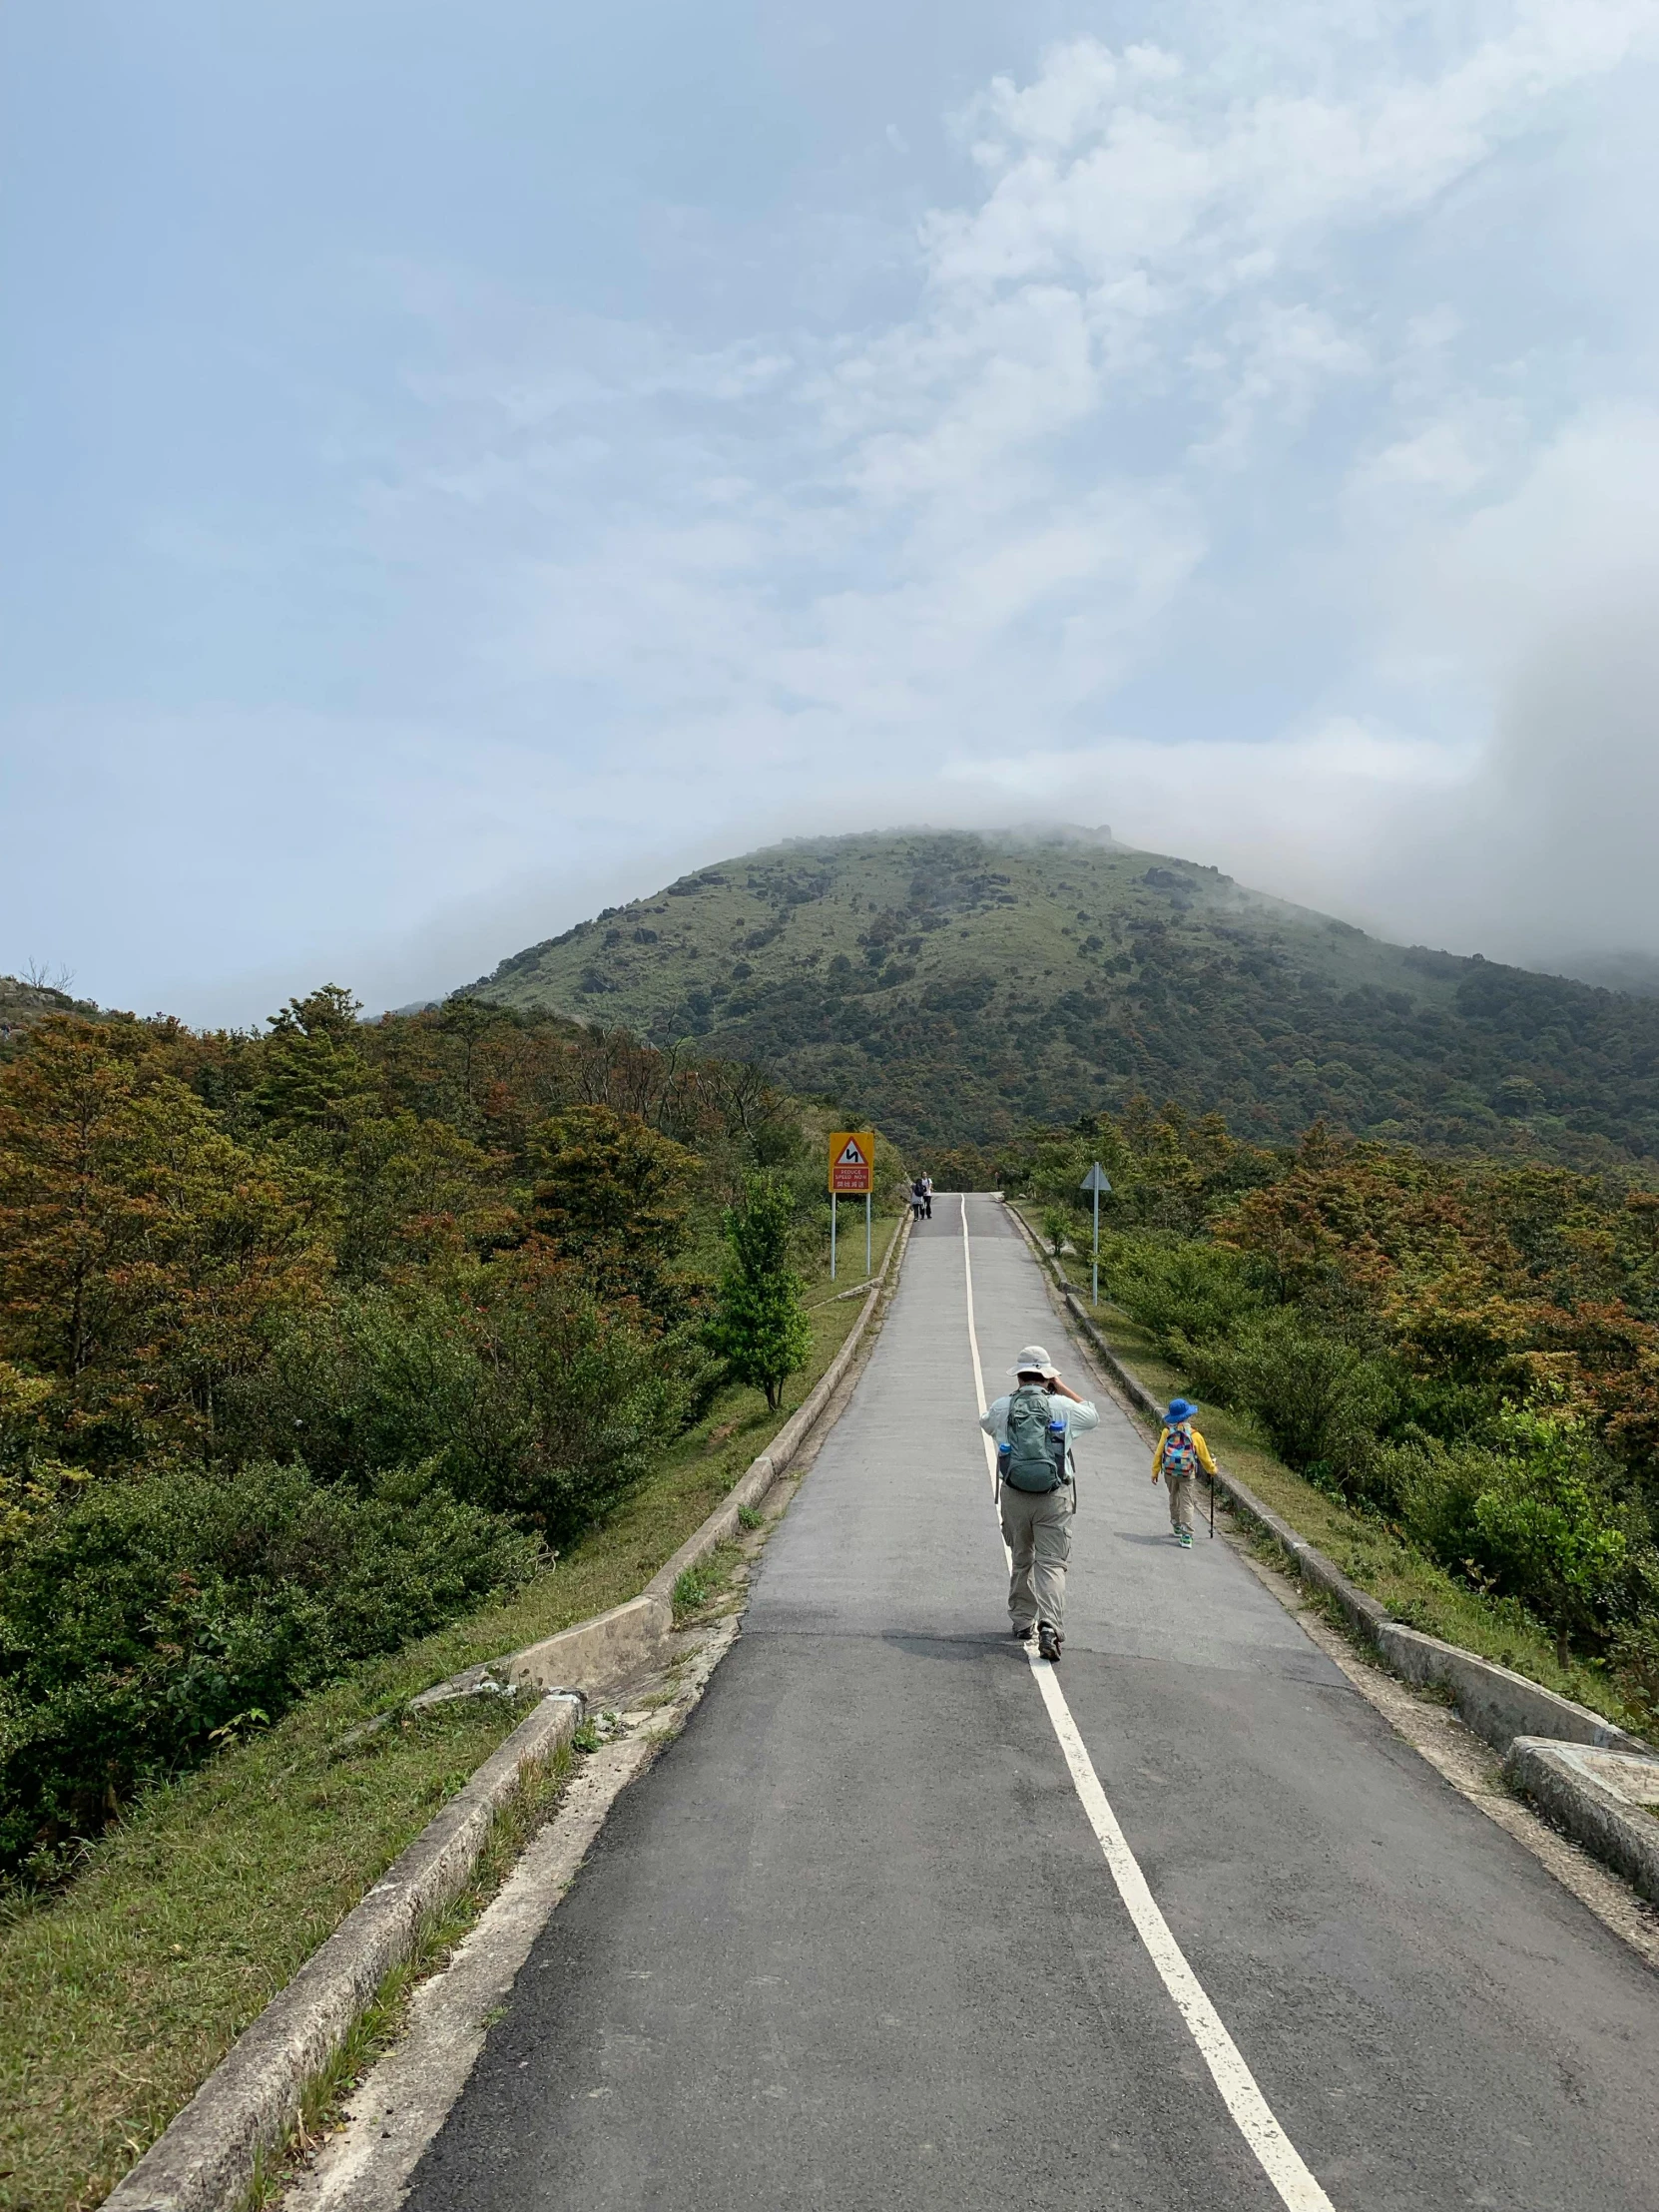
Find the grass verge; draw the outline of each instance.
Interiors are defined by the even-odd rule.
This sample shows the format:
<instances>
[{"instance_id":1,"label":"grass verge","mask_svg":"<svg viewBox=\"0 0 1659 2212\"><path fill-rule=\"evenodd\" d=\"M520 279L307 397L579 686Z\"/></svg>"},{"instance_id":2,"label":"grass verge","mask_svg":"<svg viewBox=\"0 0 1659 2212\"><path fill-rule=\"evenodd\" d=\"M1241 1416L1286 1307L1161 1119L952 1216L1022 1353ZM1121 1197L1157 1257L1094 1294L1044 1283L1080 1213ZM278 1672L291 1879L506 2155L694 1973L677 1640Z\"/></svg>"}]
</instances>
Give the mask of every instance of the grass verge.
<instances>
[{"instance_id":1,"label":"grass verge","mask_svg":"<svg viewBox=\"0 0 1659 2212\"><path fill-rule=\"evenodd\" d=\"M1602 1666L1574 1658L1564 1669L1557 1660L1553 1636L1512 1599L1491 1599L1454 1578L1375 1516L1363 1513L1297 1475L1265 1448L1250 1423L1224 1408L1206 1403L1201 1417L1204 1434L1224 1464L1400 1622L1506 1667L1639 1733L1642 1719L1624 1704ZM1107 1344L1156 1397L1193 1393L1190 1382L1156 1350L1146 1333L1108 1302L1090 1306L1087 1260L1067 1255L1062 1264L1067 1280Z\"/></svg>"},{"instance_id":2,"label":"grass verge","mask_svg":"<svg viewBox=\"0 0 1659 2212\"><path fill-rule=\"evenodd\" d=\"M675 1627L684 1626L705 1612L729 1591L735 1575L745 1556L741 1542L729 1540L718 1545L711 1554L677 1578L672 1595Z\"/></svg>"},{"instance_id":3,"label":"grass verge","mask_svg":"<svg viewBox=\"0 0 1659 2212\"><path fill-rule=\"evenodd\" d=\"M524 1716L522 1702L468 1700L415 1715L399 1711L416 1692L471 1664L512 1651L633 1596L701 1522L816 1384L853 1328L862 1302L830 1300L813 1311L813 1358L773 1414L758 1390L728 1389L608 1520L523 1591L383 1660L369 1663L188 1778L154 1793L91 1852L77 1881L52 1900L11 1906L0 1926L0 2212L89 2212L171 2119L236 2038L417 1833ZM397 1722L345 1743L362 1722L398 1710ZM877 1266L898 1224L877 1222ZM827 1271L808 1298L830 1291Z\"/></svg>"},{"instance_id":4,"label":"grass verge","mask_svg":"<svg viewBox=\"0 0 1659 2212\"><path fill-rule=\"evenodd\" d=\"M410 1957L391 1968L327 2065L303 2085L299 2114L283 2146L257 2159L254 2181L245 2199L244 2212L254 2212L276 2200L298 2159L318 2146L338 2119L347 2098L401 2031L412 1992L430 1973L440 1969L480 1916L536 1832L556 1809L574 1763L569 1748L529 1770L516 1792L496 1816L470 1882L445 1911L421 1924Z\"/></svg>"}]
</instances>

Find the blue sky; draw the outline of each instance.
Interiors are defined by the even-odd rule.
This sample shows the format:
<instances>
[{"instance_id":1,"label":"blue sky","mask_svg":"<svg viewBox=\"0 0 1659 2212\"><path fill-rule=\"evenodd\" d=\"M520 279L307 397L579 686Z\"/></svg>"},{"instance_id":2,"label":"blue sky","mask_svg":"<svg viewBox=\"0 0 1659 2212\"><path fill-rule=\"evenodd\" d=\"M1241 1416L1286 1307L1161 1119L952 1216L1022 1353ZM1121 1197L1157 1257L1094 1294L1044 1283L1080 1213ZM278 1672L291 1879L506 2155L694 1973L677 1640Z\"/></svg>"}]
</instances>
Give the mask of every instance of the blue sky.
<instances>
[{"instance_id":1,"label":"blue sky","mask_svg":"<svg viewBox=\"0 0 1659 2212\"><path fill-rule=\"evenodd\" d=\"M771 835L911 822L1086 821L1406 937L1549 963L1604 948L1659 952L1652 822L1659 818L1659 409L1655 396L1658 0L1193 6L627 4L581 14L513 0L287 0L276 10L66 0L0 17L0 970L41 960L106 1002L245 1021L326 974L380 1005L436 991L603 903Z\"/></svg>"}]
</instances>

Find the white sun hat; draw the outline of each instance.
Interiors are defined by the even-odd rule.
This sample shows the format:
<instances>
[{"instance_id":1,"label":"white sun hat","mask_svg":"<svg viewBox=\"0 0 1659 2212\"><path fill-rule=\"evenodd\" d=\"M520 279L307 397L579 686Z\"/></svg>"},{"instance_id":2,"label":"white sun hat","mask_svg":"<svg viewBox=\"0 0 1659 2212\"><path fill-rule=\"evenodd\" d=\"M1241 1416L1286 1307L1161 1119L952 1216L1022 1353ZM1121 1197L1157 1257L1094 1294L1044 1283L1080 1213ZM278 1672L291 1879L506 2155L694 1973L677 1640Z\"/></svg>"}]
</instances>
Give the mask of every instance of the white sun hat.
<instances>
[{"instance_id":1,"label":"white sun hat","mask_svg":"<svg viewBox=\"0 0 1659 2212\"><path fill-rule=\"evenodd\" d=\"M1037 1373L1047 1378L1053 1378L1057 1372L1046 1349L1038 1345L1029 1345L1021 1351L1009 1372L1017 1377L1023 1374Z\"/></svg>"}]
</instances>

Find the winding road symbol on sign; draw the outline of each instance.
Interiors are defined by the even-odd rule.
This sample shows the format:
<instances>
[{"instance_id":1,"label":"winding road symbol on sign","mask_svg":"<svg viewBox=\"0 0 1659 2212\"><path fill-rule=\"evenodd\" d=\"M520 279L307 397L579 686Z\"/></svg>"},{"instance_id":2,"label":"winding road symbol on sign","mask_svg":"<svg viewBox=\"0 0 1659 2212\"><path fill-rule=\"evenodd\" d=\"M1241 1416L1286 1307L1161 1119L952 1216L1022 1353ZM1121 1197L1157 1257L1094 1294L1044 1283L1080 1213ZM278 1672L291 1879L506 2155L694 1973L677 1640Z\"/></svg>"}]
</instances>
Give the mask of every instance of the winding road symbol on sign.
<instances>
[{"instance_id":1,"label":"winding road symbol on sign","mask_svg":"<svg viewBox=\"0 0 1659 2212\"><path fill-rule=\"evenodd\" d=\"M840 1131L832 1133L830 1144L830 1190L835 1195L868 1195L873 1189L873 1134L865 1131Z\"/></svg>"}]
</instances>

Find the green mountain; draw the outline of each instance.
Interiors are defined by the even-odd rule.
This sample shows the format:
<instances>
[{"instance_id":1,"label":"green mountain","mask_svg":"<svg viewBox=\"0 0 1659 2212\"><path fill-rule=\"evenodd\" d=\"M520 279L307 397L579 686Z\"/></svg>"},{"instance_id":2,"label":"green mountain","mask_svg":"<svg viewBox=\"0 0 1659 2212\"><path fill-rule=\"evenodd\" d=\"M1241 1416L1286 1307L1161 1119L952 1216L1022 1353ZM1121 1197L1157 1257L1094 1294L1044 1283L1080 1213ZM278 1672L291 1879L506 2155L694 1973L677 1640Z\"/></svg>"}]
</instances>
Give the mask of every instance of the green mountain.
<instances>
[{"instance_id":1,"label":"green mountain","mask_svg":"<svg viewBox=\"0 0 1659 2212\"><path fill-rule=\"evenodd\" d=\"M1033 1120L1065 1121L1145 1095L1224 1114L1237 1135L1283 1141L1319 1116L1362 1133L1446 1147L1521 1145L1582 1163L1659 1159L1659 1003L1473 958L1387 944L1333 918L1254 893L1209 867L1117 846L1105 832L1025 840L925 831L795 840L708 868L507 958L473 989L490 1000L636 1029L662 1045L685 1037L772 1062L791 1089L828 1096L853 1120L868 1116L907 1148L1000 1141Z\"/></svg>"}]
</instances>

